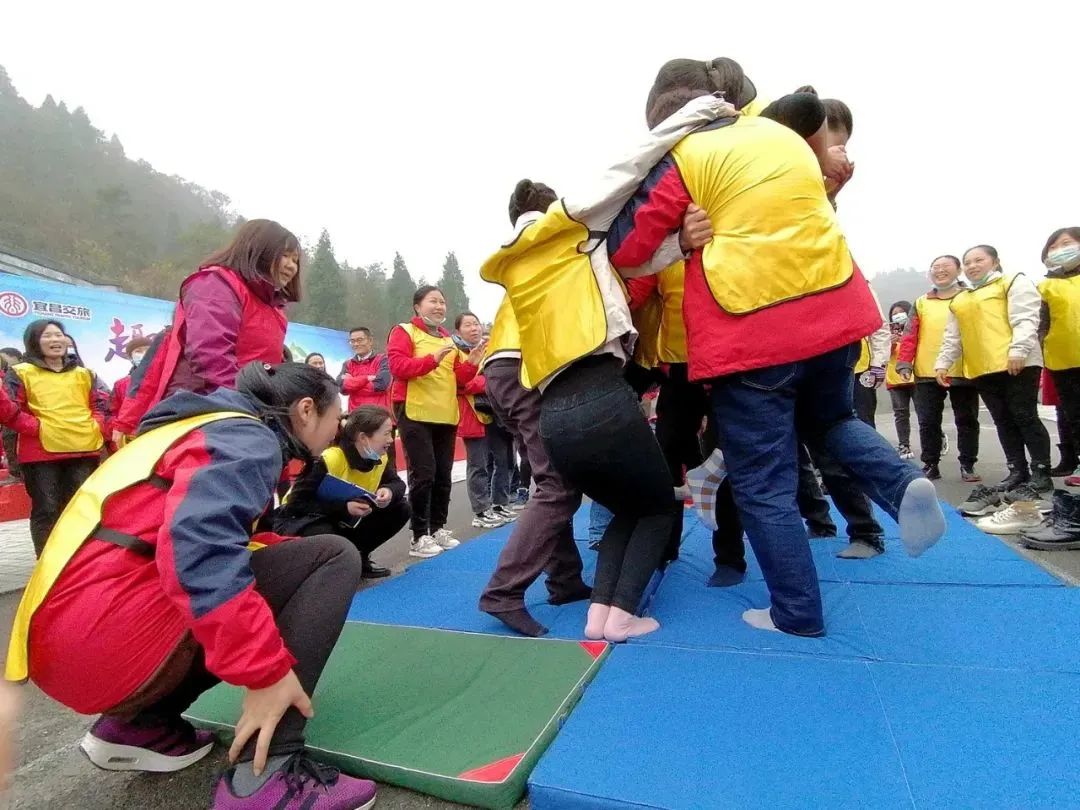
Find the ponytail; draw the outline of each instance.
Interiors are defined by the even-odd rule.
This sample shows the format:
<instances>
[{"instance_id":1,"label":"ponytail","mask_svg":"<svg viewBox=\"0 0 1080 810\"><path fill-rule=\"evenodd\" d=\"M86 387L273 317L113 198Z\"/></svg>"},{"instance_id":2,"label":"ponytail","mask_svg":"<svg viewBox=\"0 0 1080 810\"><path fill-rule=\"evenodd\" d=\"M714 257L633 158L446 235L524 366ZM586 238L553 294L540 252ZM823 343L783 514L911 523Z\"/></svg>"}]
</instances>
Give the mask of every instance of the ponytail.
<instances>
[{"instance_id":1,"label":"ponytail","mask_svg":"<svg viewBox=\"0 0 1080 810\"><path fill-rule=\"evenodd\" d=\"M254 400L260 413L288 418L291 406L300 400L309 397L314 401L317 413L323 414L339 395L337 383L326 373L308 365L297 363L285 363L273 365L257 362L248 363L240 372L236 381L236 390Z\"/></svg>"}]
</instances>

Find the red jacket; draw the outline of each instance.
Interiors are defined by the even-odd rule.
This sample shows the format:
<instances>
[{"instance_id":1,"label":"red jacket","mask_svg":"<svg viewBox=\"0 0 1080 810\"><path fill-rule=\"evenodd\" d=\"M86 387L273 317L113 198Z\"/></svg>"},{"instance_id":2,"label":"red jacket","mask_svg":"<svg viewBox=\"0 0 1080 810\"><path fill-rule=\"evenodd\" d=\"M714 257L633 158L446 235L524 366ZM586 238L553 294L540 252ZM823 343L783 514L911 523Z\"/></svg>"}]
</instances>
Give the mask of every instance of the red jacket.
<instances>
[{"instance_id":1,"label":"red jacket","mask_svg":"<svg viewBox=\"0 0 1080 810\"><path fill-rule=\"evenodd\" d=\"M880 328L882 322L878 306L859 268L854 266L851 279L840 287L742 315L730 315L717 305L707 285L702 264L702 252L698 249L687 262L683 312L687 330L690 381L696 381L813 358L858 341ZM683 215L693 201L670 154L653 169L648 178L614 223L608 238L608 253L615 268L633 268L647 263L666 237L681 227Z\"/></svg>"},{"instance_id":2,"label":"red jacket","mask_svg":"<svg viewBox=\"0 0 1080 810\"><path fill-rule=\"evenodd\" d=\"M483 375L478 374L462 386L460 382L458 387L459 395L459 407L460 417L457 432L458 437L462 439L477 439L486 437L486 427L478 418L476 413L466 397L470 395L485 394L486 383Z\"/></svg>"},{"instance_id":3,"label":"red jacket","mask_svg":"<svg viewBox=\"0 0 1080 810\"><path fill-rule=\"evenodd\" d=\"M393 380L391 399L393 403L406 402L408 380L423 376L434 370L437 364L433 355L414 356L414 347L410 335L402 328L394 327L389 334L387 345L387 356ZM454 368L459 388L469 382L479 371L478 367L462 359L460 354L455 354ZM410 322L420 329L428 329L422 319L417 317ZM450 337L450 333L440 326L439 333L446 337Z\"/></svg>"},{"instance_id":4,"label":"red jacket","mask_svg":"<svg viewBox=\"0 0 1080 810\"><path fill-rule=\"evenodd\" d=\"M80 713L98 713L118 705L147 682L188 633L203 649L208 670L228 683L259 689L279 681L296 662L281 637L269 606L255 588L248 548L253 524L270 504L283 464L278 436L260 421L236 419L210 423L175 442L154 469L162 484L141 483L112 495L105 504L100 525L138 537L155 548L154 557L145 557L110 543L91 539L77 552L31 620L30 677L45 693ZM255 414L254 405L241 394L224 389L208 397L181 393L156 408L144 419L144 429L205 412L232 410ZM259 534L258 541L269 544L282 539Z\"/></svg>"},{"instance_id":5,"label":"red jacket","mask_svg":"<svg viewBox=\"0 0 1080 810\"><path fill-rule=\"evenodd\" d=\"M171 330L161 345L153 345L144 358L126 399L114 420L113 428L132 436L142 416L159 401L179 390L208 393L221 387L232 388L240 368L252 361L277 364L282 362L287 323L283 300L268 281L260 279L250 286L231 268L211 266L199 270L183 281Z\"/></svg>"},{"instance_id":6,"label":"red jacket","mask_svg":"<svg viewBox=\"0 0 1080 810\"><path fill-rule=\"evenodd\" d=\"M46 450L40 442L40 424L38 416L29 408L27 394L22 380L14 370L10 368L5 378L6 396L15 404L18 412L9 426L19 434L17 456L20 464L27 463L56 461L73 458L98 457L101 450L66 453L53 453ZM108 402L108 392L95 376L87 402L92 418L96 421L104 439L106 435ZM80 367L75 361L69 360L61 371L52 373L62 374Z\"/></svg>"},{"instance_id":7,"label":"red jacket","mask_svg":"<svg viewBox=\"0 0 1080 810\"><path fill-rule=\"evenodd\" d=\"M343 393L348 395L348 407L350 411L360 406L369 404L389 408L389 391L391 379L387 357L383 354L373 353L363 360L355 356L344 362L338 381Z\"/></svg>"}]
</instances>

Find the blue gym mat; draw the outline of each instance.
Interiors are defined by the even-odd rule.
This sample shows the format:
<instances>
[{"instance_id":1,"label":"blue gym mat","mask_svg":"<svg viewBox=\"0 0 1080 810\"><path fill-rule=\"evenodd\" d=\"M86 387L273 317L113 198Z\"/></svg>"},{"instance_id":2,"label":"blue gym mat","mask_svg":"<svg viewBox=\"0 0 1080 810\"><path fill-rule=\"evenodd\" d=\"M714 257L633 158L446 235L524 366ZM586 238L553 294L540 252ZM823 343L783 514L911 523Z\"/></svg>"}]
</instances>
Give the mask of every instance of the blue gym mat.
<instances>
[{"instance_id":1,"label":"blue gym mat","mask_svg":"<svg viewBox=\"0 0 1080 810\"><path fill-rule=\"evenodd\" d=\"M615 810L619 808L809 808L908 808L912 806L899 757L865 663L668 648L639 645L615 649L531 777L529 794L532 810Z\"/></svg>"},{"instance_id":2,"label":"blue gym mat","mask_svg":"<svg viewBox=\"0 0 1080 810\"><path fill-rule=\"evenodd\" d=\"M810 541L825 606L827 636L813 640L751 629L740 620L744 609L768 605L768 593L750 548L744 583L724 590L704 587L713 569L710 533L691 509L686 514L680 559L655 578L643 604L662 624L657 632L616 647L530 778L532 810L614 810L618 808L971 808L1080 806L1080 740L1080 589L1070 588L947 508L948 536L917 560L903 553L895 523L879 512L888 551L872 561L846 561L834 557L846 544L843 520L836 516L841 538ZM481 536L357 595L349 619L505 635L511 632L475 606L512 526ZM549 606L542 577L527 593L527 606L556 638L580 639L588 603ZM579 541L587 582L591 580L597 555ZM588 503L574 519L578 541L587 539Z\"/></svg>"}]
</instances>

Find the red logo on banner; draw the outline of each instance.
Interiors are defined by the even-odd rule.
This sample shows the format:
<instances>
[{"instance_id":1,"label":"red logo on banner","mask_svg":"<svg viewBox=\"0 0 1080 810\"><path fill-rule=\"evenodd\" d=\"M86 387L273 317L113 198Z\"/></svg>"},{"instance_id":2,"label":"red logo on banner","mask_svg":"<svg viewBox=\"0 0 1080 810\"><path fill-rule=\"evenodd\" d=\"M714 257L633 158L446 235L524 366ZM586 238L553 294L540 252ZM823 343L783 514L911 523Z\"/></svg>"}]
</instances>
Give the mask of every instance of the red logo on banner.
<instances>
[{"instance_id":1,"label":"red logo on banner","mask_svg":"<svg viewBox=\"0 0 1080 810\"><path fill-rule=\"evenodd\" d=\"M0 293L0 313L9 317L18 318L26 315L29 310L29 305L26 299L20 294L16 292L6 291Z\"/></svg>"}]
</instances>

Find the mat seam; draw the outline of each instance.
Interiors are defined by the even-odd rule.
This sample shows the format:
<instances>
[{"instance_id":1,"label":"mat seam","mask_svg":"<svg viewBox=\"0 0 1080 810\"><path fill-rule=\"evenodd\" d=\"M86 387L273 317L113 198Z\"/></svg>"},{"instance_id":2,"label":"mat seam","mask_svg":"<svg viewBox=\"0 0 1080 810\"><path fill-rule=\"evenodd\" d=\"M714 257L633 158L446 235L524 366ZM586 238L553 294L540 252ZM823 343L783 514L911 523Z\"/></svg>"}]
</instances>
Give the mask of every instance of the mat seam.
<instances>
[{"instance_id":1,"label":"mat seam","mask_svg":"<svg viewBox=\"0 0 1080 810\"><path fill-rule=\"evenodd\" d=\"M870 663L866 663L865 666L870 678L890 736L894 746L912 808L917 808L918 806L915 800L906 768L900 748L891 724L891 720L886 709Z\"/></svg>"}]
</instances>

